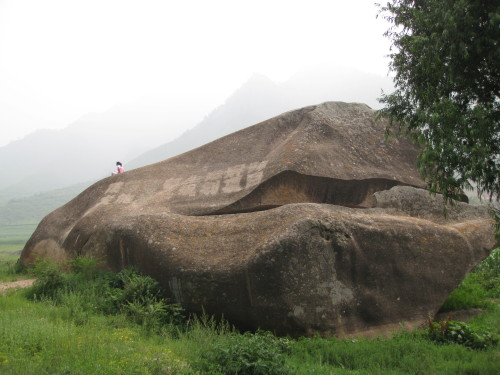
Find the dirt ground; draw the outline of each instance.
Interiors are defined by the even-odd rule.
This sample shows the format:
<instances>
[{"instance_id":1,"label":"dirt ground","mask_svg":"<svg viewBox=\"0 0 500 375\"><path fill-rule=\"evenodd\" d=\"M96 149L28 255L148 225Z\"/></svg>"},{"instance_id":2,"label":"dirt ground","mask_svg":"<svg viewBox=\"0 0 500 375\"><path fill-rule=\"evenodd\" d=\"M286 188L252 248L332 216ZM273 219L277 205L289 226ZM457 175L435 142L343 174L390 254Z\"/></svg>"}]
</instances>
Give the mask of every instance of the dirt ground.
<instances>
[{"instance_id":1,"label":"dirt ground","mask_svg":"<svg viewBox=\"0 0 500 375\"><path fill-rule=\"evenodd\" d=\"M1 294L5 291L12 288L25 288L31 286L35 281L35 279L29 279L27 280L22 280L13 282L5 283L0 284L0 294Z\"/></svg>"}]
</instances>

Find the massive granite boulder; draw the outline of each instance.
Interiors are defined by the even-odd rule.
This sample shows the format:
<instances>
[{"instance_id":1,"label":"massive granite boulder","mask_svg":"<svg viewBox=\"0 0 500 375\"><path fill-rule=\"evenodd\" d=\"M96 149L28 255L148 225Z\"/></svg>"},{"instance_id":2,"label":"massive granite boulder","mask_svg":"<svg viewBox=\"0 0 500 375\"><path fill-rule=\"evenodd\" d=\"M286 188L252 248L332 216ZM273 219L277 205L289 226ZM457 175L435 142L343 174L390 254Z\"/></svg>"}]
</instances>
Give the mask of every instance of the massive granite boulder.
<instances>
[{"instance_id":1,"label":"massive granite boulder","mask_svg":"<svg viewBox=\"0 0 500 375\"><path fill-rule=\"evenodd\" d=\"M290 112L222 138L204 146L168 160L99 181L70 202L44 218L22 252L21 261L31 263L39 256L63 259L81 254L92 254L102 258L109 269L116 270L133 265L158 280L164 288L166 297L181 304L188 312L206 312L224 317L242 328L264 328L283 334L300 335L313 333L342 335L387 328L400 323L418 324L436 312L448 294L494 246L492 221L485 209L458 202L444 219L441 198L428 195L415 167L417 150L405 140L384 140L384 124L374 120L374 112L363 104L325 103Z\"/></svg>"}]
</instances>

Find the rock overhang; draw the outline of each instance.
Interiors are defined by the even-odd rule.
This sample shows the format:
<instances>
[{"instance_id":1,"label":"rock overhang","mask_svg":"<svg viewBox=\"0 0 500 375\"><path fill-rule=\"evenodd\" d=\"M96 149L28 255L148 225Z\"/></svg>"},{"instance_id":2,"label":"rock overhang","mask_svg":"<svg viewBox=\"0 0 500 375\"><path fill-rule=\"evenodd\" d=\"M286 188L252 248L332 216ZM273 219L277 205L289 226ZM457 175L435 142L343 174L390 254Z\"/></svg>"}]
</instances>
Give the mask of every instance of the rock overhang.
<instances>
[{"instance_id":1,"label":"rock overhang","mask_svg":"<svg viewBox=\"0 0 500 375\"><path fill-rule=\"evenodd\" d=\"M397 139L386 141L384 137L385 124L374 120L375 112L363 104L326 103L289 112L227 136L191 151L158 163L100 181L101 189L93 188L89 198L92 206L103 206L107 205L132 207L140 205L143 211L156 212L170 212L188 215L209 214L225 208L249 195L255 196L254 190L262 191L265 184L283 186L283 180L294 185L307 184L306 178L330 180L333 189L343 183L366 181L368 185L373 181L384 181L384 187L400 184L418 187L425 187L415 168L417 150L409 142ZM335 203L330 195L325 202L314 192L303 197L318 203ZM295 173L296 179L286 178ZM301 186L296 196L305 189ZM316 181L307 185L315 187ZM288 203L297 203L295 198Z\"/></svg>"}]
</instances>

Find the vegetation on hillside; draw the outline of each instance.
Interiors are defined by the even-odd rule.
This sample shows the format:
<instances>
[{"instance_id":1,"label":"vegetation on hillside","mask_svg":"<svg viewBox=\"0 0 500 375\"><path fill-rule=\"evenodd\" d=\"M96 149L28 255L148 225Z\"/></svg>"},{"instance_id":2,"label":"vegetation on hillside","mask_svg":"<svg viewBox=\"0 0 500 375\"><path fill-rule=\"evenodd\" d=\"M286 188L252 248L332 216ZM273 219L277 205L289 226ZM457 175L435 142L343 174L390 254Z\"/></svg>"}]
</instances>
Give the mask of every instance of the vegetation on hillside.
<instances>
[{"instance_id":1,"label":"vegetation on hillside","mask_svg":"<svg viewBox=\"0 0 500 375\"><path fill-rule=\"evenodd\" d=\"M430 322L428 327L412 332L403 331L392 338L359 339L315 338L290 339L276 337L268 332L241 333L224 322L218 322L208 316L198 317L184 315L179 306L164 300L157 282L132 270L127 270L114 274L98 270L96 259L81 257L62 267L45 260L39 261L31 271L38 279L31 289L9 293L0 300L0 373L5 374L207 374L213 375L232 374L371 374L496 374L500 364L498 337L500 333L499 283L499 248L471 273L459 288L468 288L467 295L459 293L450 297L460 309L480 305L486 310L468 323L450 321ZM472 304L468 294L475 295Z\"/></svg>"},{"instance_id":2,"label":"vegetation on hillside","mask_svg":"<svg viewBox=\"0 0 500 375\"><path fill-rule=\"evenodd\" d=\"M32 196L12 199L7 202L0 204L0 226L28 224L38 223L43 217L72 199L85 189L90 184L86 183L76 185L61 189L54 190L42 193L36 194Z\"/></svg>"}]
</instances>

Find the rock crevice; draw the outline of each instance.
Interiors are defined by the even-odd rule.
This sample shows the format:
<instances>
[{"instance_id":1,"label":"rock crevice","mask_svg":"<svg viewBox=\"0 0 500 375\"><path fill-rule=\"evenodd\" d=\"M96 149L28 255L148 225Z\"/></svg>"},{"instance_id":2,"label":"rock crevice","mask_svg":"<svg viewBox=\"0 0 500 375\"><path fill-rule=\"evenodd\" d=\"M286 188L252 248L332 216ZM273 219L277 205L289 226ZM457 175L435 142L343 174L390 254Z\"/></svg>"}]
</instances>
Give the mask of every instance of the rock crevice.
<instances>
[{"instance_id":1,"label":"rock crevice","mask_svg":"<svg viewBox=\"0 0 500 375\"><path fill-rule=\"evenodd\" d=\"M347 180L316 176L304 175L294 171L287 170L279 173L262 183L254 190L234 203L216 211L206 213L206 215L216 215L252 212L275 208L283 205L297 203L324 203L356 208L365 208L374 207L376 203L373 193L380 191L387 190L395 186L406 186L398 181L380 178L357 180Z\"/></svg>"}]
</instances>

